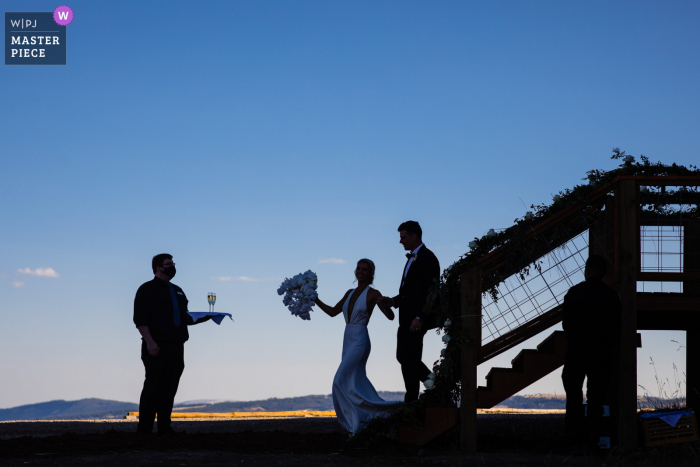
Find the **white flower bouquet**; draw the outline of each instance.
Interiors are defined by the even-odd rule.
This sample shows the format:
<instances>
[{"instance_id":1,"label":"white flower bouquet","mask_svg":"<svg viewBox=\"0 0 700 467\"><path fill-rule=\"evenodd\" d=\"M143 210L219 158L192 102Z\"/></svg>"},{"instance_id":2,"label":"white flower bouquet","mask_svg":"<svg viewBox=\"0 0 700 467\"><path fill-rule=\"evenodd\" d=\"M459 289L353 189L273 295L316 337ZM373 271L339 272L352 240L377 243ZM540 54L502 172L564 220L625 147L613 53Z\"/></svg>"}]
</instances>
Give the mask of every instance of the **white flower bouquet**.
<instances>
[{"instance_id":1,"label":"white flower bouquet","mask_svg":"<svg viewBox=\"0 0 700 467\"><path fill-rule=\"evenodd\" d=\"M277 291L278 295L284 295L283 300L284 305L289 309L292 314L306 320L310 320L309 312L315 304L314 300L318 297L318 293L316 292L318 279L316 274L310 270L296 275L290 279L286 277Z\"/></svg>"}]
</instances>

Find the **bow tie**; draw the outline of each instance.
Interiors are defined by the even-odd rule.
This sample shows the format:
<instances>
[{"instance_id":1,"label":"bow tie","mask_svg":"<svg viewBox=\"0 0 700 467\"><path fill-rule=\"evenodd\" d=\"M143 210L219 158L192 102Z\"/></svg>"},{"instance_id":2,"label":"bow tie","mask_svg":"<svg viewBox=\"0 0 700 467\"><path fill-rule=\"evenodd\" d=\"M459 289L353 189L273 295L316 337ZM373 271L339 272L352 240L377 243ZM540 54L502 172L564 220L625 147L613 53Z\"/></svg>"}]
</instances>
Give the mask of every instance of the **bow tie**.
<instances>
[{"instance_id":1,"label":"bow tie","mask_svg":"<svg viewBox=\"0 0 700 467\"><path fill-rule=\"evenodd\" d=\"M414 259L417 257L417 253L407 253L406 255L407 259L415 258Z\"/></svg>"}]
</instances>

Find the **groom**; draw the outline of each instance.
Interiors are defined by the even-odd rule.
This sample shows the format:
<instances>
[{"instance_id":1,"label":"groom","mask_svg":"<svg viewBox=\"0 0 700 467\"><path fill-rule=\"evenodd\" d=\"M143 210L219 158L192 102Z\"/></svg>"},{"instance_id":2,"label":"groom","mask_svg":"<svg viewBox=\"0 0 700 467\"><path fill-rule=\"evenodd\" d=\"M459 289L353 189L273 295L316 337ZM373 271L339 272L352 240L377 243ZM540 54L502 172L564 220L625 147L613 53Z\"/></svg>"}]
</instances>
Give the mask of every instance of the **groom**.
<instances>
[{"instance_id":1,"label":"groom","mask_svg":"<svg viewBox=\"0 0 700 467\"><path fill-rule=\"evenodd\" d=\"M433 253L422 243L422 230L418 222L412 221L406 221L399 226L400 242L407 251L407 260L404 270L398 295L392 298L382 297L379 302L383 306L391 306L399 308L399 327L397 337L397 359L400 363L406 389L405 402L410 402L418 399L420 382L426 380L431 371L422 361L423 338L427 331L435 326L425 315L423 310L430 287L434 284L434 279L439 279L440 273L439 261Z\"/></svg>"}]
</instances>

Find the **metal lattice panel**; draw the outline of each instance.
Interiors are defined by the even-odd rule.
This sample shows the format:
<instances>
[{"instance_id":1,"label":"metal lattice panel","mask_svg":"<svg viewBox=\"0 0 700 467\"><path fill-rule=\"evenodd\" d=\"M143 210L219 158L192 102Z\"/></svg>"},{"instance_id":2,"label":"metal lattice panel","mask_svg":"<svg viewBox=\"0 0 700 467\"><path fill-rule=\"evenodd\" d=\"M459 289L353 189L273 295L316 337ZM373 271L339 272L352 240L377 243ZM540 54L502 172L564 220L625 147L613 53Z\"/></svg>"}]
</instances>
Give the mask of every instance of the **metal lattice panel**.
<instances>
[{"instance_id":1,"label":"metal lattice panel","mask_svg":"<svg viewBox=\"0 0 700 467\"><path fill-rule=\"evenodd\" d=\"M643 225L640 229L641 272L649 272L684 273L684 227L679 225ZM640 282L638 284L638 292L670 292L683 293L683 282Z\"/></svg>"},{"instance_id":2,"label":"metal lattice panel","mask_svg":"<svg viewBox=\"0 0 700 467\"><path fill-rule=\"evenodd\" d=\"M482 345L495 339L561 304L570 287L584 280L584 271L589 249L589 240L595 242L596 252L603 255L612 267L614 263L614 247L610 247L613 233L611 229L599 228L605 221L601 220L588 225L588 229L574 236L567 242L539 258L532 259L534 263L540 264L538 269L532 268L529 275L523 277L518 273L520 268L510 268L510 276L498 286L498 300L494 301L488 293L482 297Z\"/></svg>"},{"instance_id":3,"label":"metal lattice panel","mask_svg":"<svg viewBox=\"0 0 700 467\"><path fill-rule=\"evenodd\" d=\"M697 272L700 258L697 245L700 241L700 235L697 227L699 206L697 205L698 195L696 188L676 187L644 187L642 195L642 224L640 230L640 267L641 272L670 273ZM682 282L646 282L638 282L638 292L684 293Z\"/></svg>"}]
</instances>

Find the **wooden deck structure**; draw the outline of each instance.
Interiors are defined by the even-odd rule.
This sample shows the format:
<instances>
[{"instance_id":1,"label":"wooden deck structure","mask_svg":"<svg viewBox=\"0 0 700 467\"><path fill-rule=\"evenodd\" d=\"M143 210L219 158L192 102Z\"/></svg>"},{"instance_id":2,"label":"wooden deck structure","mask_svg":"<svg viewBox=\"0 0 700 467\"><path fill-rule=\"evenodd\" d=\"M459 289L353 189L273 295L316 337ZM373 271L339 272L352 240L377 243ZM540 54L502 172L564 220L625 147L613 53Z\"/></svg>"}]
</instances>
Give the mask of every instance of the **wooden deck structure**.
<instances>
[{"instance_id":1,"label":"wooden deck structure","mask_svg":"<svg viewBox=\"0 0 700 467\"><path fill-rule=\"evenodd\" d=\"M571 220L579 214L590 210L593 203L605 202L605 216L586 229L571 227L571 237L588 232L588 253L600 254L609 259L611 267L604 281L618 290L622 304L622 323L619 354L611 393L618 397L611 403L616 413L617 444L623 451L637 447L637 366L636 349L639 344L638 330L686 330L687 388L687 403L690 408L700 409L700 318L700 219L695 215L671 219L655 215L641 207L654 203L640 198L640 187L700 187L700 177L680 176L623 176L600 188L582 203L565 208L555 215L534 226L525 241L535 244L543 233L560 226L574 226ZM468 330L470 341L462 346L461 391L461 450L470 454L477 451L476 413L479 408L492 407L562 365L566 346L565 336L554 333L535 350L523 350L514 360L512 369L493 369L489 374L487 387L478 388L477 366L557 324L562 320L561 303L555 303L547 310L482 345L483 321L482 291L489 275L508 265L509 244L485 255L471 268L461 274L461 318L463 327ZM643 226L676 227L683 231L680 251L682 266L673 270L642 268L641 233ZM682 293L651 293L638 291L638 283L644 281L682 283ZM700 199L666 200L665 204L699 204ZM561 247L567 240L547 245L548 251L537 249L539 256ZM513 271L527 265L514 266Z\"/></svg>"}]
</instances>

